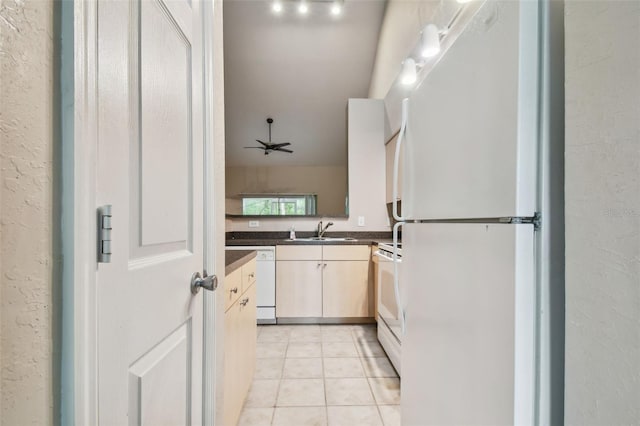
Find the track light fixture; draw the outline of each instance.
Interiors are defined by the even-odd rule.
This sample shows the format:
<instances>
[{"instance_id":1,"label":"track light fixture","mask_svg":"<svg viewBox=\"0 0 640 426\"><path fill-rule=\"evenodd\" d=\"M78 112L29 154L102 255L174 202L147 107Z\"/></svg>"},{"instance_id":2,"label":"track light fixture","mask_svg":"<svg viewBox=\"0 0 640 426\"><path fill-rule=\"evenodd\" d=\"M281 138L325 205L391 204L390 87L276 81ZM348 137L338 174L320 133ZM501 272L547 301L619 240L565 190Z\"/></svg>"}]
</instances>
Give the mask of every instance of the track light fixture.
<instances>
[{"instance_id":1,"label":"track light fixture","mask_svg":"<svg viewBox=\"0 0 640 426\"><path fill-rule=\"evenodd\" d=\"M281 1L279 0L275 0L272 4L271 8L274 13L279 14L281 13L283 9L283 5Z\"/></svg>"},{"instance_id":2,"label":"track light fixture","mask_svg":"<svg viewBox=\"0 0 640 426\"><path fill-rule=\"evenodd\" d=\"M440 34L436 25L432 24L427 24L423 30L421 36L421 40L420 53L422 57L427 58L432 57L438 54L441 50L440 43Z\"/></svg>"},{"instance_id":3,"label":"track light fixture","mask_svg":"<svg viewBox=\"0 0 640 426\"><path fill-rule=\"evenodd\" d=\"M341 0L334 0L334 1L331 7L331 14L335 16L337 16L341 14L342 13L343 1Z\"/></svg>"},{"instance_id":4,"label":"track light fixture","mask_svg":"<svg viewBox=\"0 0 640 426\"><path fill-rule=\"evenodd\" d=\"M345 0L333 0L330 2L326 0L272 0L271 5L271 10L275 15L280 15L291 6L294 6L297 10L298 14L302 16L307 15L310 11L310 3L315 2L324 5L329 5L329 12L331 16L336 17L342 15L344 8L344 4ZM322 8L327 6L318 6Z\"/></svg>"},{"instance_id":5,"label":"track light fixture","mask_svg":"<svg viewBox=\"0 0 640 426\"><path fill-rule=\"evenodd\" d=\"M415 83L417 79L417 65L414 59L409 57L403 61L402 65L402 69L400 79L401 83L406 86L411 85Z\"/></svg>"},{"instance_id":6,"label":"track light fixture","mask_svg":"<svg viewBox=\"0 0 640 426\"><path fill-rule=\"evenodd\" d=\"M435 24L427 24L420 34L420 39L418 44L411 54L415 57L425 58L416 64L416 60L411 57L406 58L402 63L402 69L399 78L401 84L408 86L414 84L417 80L418 67L421 68L427 65L425 59L434 57L441 53L441 38L445 38L462 11L466 8L465 4L474 0L457 0L461 5L443 30L439 30Z\"/></svg>"},{"instance_id":7,"label":"track light fixture","mask_svg":"<svg viewBox=\"0 0 640 426\"><path fill-rule=\"evenodd\" d=\"M298 12L302 15L306 15L309 11L309 6L306 0L301 0L298 6Z\"/></svg>"}]
</instances>

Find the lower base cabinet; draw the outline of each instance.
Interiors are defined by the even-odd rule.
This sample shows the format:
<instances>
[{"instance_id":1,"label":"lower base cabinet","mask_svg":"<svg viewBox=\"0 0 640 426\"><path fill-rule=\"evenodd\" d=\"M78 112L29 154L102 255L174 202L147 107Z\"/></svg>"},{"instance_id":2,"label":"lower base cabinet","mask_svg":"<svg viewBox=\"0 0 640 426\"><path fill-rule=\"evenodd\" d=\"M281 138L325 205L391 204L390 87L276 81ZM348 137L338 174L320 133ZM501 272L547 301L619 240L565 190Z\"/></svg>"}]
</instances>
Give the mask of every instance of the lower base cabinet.
<instances>
[{"instance_id":1,"label":"lower base cabinet","mask_svg":"<svg viewBox=\"0 0 640 426\"><path fill-rule=\"evenodd\" d=\"M323 308L322 299L322 263L318 261L311 261L303 260L301 261L281 261L277 262L276 285L276 316L280 318L293 317L321 317Z\"/></svg>"},{"instance_id":2,"label":"lower base cabinet","mask_svg":"<svg viewBox=\"0 0 640 426\"><path fill-rule=\"evenodd\" d=\"M283 319L290 318L320 318L340 320L346 318L370 318L374 316L374 291L370 271L370 247L365 245L328 245L306 246L283 245L276 247L276 316Z\"/></svg>"},{"instance_id":3,"label":"lower base cabinet","mask_svg":"<svg viewBox=\"0 0 640 426\"><path fill-rule=\"evenodd\" d=\"M223 426L233 426L237 425L243 405L252 383L255 370L257 333L256 312L256 286L255 281L248 283L248 287L235 300L227 309L224 316L224 347L223 416ZM227 283L235 289L237 285L233 276ZM246 264L243 268L252 268L251 264Z\"/></svg>"},{"instance_id":4,"label":"lower base cabinet","mask_svg":"<svg viewBox=\"0 0 640 426\"><path fill-rule=\"evenodd\" d=\"M342 317L368 317L372 316L370 312L373 288L369 285L369 261L324 261L323 279L322 308L323 317L333 318Z\"/></svg>"}]
</instances>

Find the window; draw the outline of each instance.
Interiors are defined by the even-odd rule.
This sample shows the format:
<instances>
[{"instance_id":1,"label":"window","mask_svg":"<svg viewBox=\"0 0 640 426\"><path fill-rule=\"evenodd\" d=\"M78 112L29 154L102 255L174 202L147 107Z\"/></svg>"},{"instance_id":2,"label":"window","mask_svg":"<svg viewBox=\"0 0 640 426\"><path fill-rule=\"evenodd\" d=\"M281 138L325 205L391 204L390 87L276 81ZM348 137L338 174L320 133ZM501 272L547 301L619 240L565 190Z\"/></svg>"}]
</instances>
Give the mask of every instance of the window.
<instances>
[{"instance_id":1,"label":"window","mask_svg":"<svg viewBox=\"0 0 640 426\"><path fill-rule=\"evenodd\" d=\"M278 216L289 215L293 216L316 215L317 195L252 195L252 196L242 196L242 215L271 215Z\"/></svg>"}]
</instances>

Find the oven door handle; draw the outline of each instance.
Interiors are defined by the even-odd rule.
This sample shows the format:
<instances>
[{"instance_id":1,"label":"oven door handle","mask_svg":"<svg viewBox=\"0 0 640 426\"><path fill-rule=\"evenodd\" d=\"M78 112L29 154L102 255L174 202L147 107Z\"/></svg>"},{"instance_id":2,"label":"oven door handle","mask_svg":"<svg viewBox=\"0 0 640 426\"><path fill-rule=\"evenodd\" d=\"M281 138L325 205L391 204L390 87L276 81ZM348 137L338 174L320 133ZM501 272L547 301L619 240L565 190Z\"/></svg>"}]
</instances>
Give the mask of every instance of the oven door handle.
<instances>
[{"instance_id":1,"label":"oven door handle","mask_svg":"<svg viewBox=\"0 0 640 426\"><path fill-rule=\"evenodd\" d=\"M394 260L394 258L388 255L384 252L380 250L378 250L374 252L374 256L375 255L383 259L391 262L395 262L402 263L402 259L400 258L399 258L396 260Z\"/></svg>"},{"instance_id":2,"label":"oven door handle","mask_svg":"<svg viewBox=\"0 0 640 426\"><path fill-rule=\"evenodd\" d=\"M401 295L399 283L399 266L400 260L397 256L398 246L398 231L400 227L404 225L404 222L397 222L393 227L393 246L394 248L392 261L393 259L394 271L393 275L394 277L394 290L398 312L398 316L400 321L401 327L401 331L404 336L405 333L405 314L404 309L402 305L401 299Z\"/></svg>"}]
</instances>

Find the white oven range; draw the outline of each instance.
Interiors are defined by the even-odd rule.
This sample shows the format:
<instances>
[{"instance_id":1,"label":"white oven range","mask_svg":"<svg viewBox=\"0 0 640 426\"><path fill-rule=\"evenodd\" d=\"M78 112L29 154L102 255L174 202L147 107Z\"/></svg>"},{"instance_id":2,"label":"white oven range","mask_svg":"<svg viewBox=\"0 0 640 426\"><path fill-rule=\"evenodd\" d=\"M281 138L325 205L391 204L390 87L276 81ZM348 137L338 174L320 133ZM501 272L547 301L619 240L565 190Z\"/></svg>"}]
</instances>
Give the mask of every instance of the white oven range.
<instances>
[{"instance_id":1,"label":"white oven range","mask_svg":"<svg viewBox=\"0 0 640 426\"><path fill-rule=\"evenodd\" d=\"M378 319L378 339L399 375L402 373L400 368L402 332L398 306L397 296L398 292L394 285L394 247L392 244L380 243L378 249L375 253L378 259ZM401 278L402 252L401 243L398 243L397 249L395 249L397 262L398 281L399 283Z\"/></svg>"}]
</instances>

